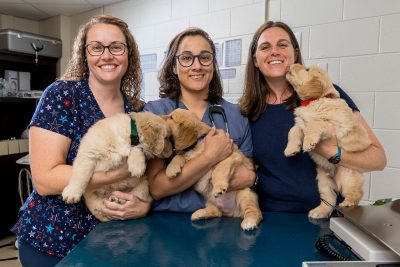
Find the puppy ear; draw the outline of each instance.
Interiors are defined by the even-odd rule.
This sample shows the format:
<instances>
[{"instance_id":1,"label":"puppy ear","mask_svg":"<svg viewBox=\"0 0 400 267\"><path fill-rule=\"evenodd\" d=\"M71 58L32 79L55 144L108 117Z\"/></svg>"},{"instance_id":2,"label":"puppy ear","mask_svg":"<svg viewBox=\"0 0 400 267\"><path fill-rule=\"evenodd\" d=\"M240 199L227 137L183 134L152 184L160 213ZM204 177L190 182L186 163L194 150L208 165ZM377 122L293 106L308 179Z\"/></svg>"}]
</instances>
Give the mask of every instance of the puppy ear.
<instances>
[{"instance_id":1,"label":"puppy ear","mask_svg":"<svg viewBox=\"0 0 400 267\"><path fill-rule=\"evenodd\" d=\"M320 97L324 97L329 96L333 98L338 98L340 97L339 93L334 87L331 79L329 75L324 69L317 67L313 67L312 72L313 70L313 78L314 78L319 81L320 85L323 89L323 91Z\"/></svg>"},{"instance_id":2,"label":"puppy ear","mask_svg":"<svg viewBox=\"0 0 400 267\"><path fill-rule=\"evenodd\" d=\"M316 97L316 98L324 96L323 95L323 89L324 87L320 80L316 77L312 77L306 84L307 88L307 91L310 97Z\"/></svg>"},{"instance_id":3,"label":"puppy ear","mask_svg":"<svg viewBox=\"0 0 400 267\"><path fill-rule=\"evenodd\" d=\"M332 83L328 85L328 89L326 91L326 96L330 95L333 98L340 98L340 94L339 93L334 87Z\"/></svg>"},{"instance_id":4,"label":"puppy ear","mask_svg":"<svg viewBox=\"0 0 400 267\"><path fill-rule=\"evenodd\" d=\"M194 144L201 135L208 132L209 127L201 122L194 114L186 110L176 109L173 113L172 118L173 116L173 122L175 125L173 128L177 130L174 136L174 145L177 150L182 150Z\"/></svg>"},{"instance_id":5,"label":"puppy ear","mask_svg":"<svg viewBox=\"0 0 400 267\"><path fill-rule=\"evenodd\" d=\"M152 154L157 155L161 155L164 149L165 143L165 139L168 133L168 131L167 126L162 123L157 122L153 122L145 125L142 129L142 136L144 143L146 143L149 147Z\"/></svg>"},{"instance_id":6,"label":"puppy ear","mask_svg":"<svg viewBox=\"0 0 400 267\"><path fill-rule=\"evenodd\" d=\"M196 120L192 120L191 117L189 117L182 120L177 118L177 121L174 121L176 124L178 132L175 137L174 141L174 145L177 150L182 150L190 146L196 142L199 136L197 130L198 124L197 126Z\"/></svg>"}]
</instances>

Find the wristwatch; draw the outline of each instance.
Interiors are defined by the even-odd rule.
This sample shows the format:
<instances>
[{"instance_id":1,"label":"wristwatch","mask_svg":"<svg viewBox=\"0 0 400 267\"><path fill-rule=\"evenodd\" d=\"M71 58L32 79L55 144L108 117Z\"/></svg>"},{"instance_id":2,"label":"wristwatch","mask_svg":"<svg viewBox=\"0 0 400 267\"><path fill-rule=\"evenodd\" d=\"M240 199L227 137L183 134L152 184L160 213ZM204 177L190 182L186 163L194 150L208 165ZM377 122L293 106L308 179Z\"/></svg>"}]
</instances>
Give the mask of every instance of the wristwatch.
<instances>
[{"instance_id":1,"label":"wristwatch","mask_svg":"<svg viewBox=\"0 0 400 267\"><path fill-rule=\"evenodd\" d=\"M256 175L253 185L249 188L254 191L255 191L257 187L259 181L259 177Z\"/></svg>"},{"instance_id":2,"label":"wristwatch","mask_svg":"<svg viewBox=\"0 0 400 267\"><path fill-rule=\"evenodd\" d=\"M338 150L337 154L329 158L328 161L333 164L338 164L340 162L341 156L341 148L342 147L338 146Z\"/></svg>"}]
</instances>

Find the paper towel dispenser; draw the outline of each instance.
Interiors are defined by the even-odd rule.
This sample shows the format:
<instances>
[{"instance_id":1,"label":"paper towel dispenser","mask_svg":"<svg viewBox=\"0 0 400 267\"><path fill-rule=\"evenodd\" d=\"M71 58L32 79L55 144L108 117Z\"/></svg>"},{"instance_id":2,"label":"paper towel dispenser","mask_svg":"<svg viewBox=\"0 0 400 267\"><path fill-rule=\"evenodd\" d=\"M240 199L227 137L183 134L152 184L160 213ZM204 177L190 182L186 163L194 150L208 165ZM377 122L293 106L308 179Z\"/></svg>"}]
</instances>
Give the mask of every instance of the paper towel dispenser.
<instances>
[{"instance_id":1,"label":"paper towel dispenser","mask_svg":"<svg viewBox=\"0 0 400 267\"><path fill-rule=\"evenodd\" d=\"M31 54L35 55L35 52L38 51L39 56L43 56L56 58L60 58L62 55L62 43L60 39L55 38L36 34L19 31L10 29L0 29L0 51L4 51L15 52L20 53Z\"/></svg>"}]
</instances>

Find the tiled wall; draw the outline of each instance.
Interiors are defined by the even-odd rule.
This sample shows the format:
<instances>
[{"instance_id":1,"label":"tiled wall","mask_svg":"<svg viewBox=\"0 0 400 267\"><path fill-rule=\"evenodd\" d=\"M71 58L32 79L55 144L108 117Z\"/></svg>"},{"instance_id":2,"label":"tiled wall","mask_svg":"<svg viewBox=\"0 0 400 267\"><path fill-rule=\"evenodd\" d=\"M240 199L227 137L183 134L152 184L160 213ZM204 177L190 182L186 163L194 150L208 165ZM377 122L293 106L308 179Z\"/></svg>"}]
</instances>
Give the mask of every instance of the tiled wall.
<instances>
[{"instance_id":1,"label":"tiled wall","mask_svg":"<svg viewBox=\"0 0 400 267\"><path fill-rule=\"evenodd\" d=\"M170 40L179 32L189 27L194 26L202 28L207 31L215 42L222 42L238 38L242 40L241 64L234 67L236 71L236 78L223 80L225 93L225 97L232 101L236 101L242 94L244 67L247 59L247 52L250 40L255 30L265 21L265 1L253 0L221 0L217 1L213 0L157 0L139 1L131 0L108 6L104 8L104 13L118 16L128 22L139 45L141 54L157 54L157 68L150 70L144 72L144 78L145 100L158 99L159 85L157 78L157 72L164 58L164 53Z\"/></svg>"},{"instance_id":2,"label":"tiled wall","mask_svg":"<svg viewBox=\"0 0 400 267\"><path fill-rule=\"evenodd\" d=\"M388 160L388 164L384 171L365 174L366 179L364 200L371 200L389 197L400 197L400 87L399 83L400 71L400 1L391 0L269 0L267 19L281 20L289 24L295 31L300 40L302 53L307 65L316 64L327 68L335 83L339 84L353 99L360 109L363 115L385 148Z\"/></svg>"},{"instance_id":3,"label":"tiled wall","mask_svg":"<svg viewBox=\"0 0 400 267\"><path fill-rule=\"evenodd\" d=\"M271 0L267 1L249 0L131 0L108 6L103 9L103 13L116 15L127 21L139 45L142 54L157 53L157 68L144 73L145 100L158 98L158 90L157 71L162 62L165 50L168 43L176 33L190 26L197 26L206 30L216 42L240 38L242 43L241 65L236 66L236 78L224 80L225 98L234 102L239 98L242 92L244 71L249 43L254 32L265 19L284 21L294 29L301 44L303 57L307 65L318 64L327 69L335 83L339 84L353 99L360 109L362 114L384 146L388 159L387 167L381 172L365 173L364 200L371 200L389 197L400 197L400 86L397 81L400 74L400 0ZM72 18L72 23L83 20L94 14L81 14L78 19Z\"/></svg>"},{"instance_id":4,"label":"tiled wall","mask_svg":"<svg viewBox=\"0 0 400 267\"><path fill-rule=\"evenodd\" d=\"M398 80L400 73L400 1L394 0L244 0L129 0L67 18L61 18L62 38L65 49L70 50L70 45L65 40L76 34L78 27L93 15L102 13L115 15L127 21L139 45L141 54L157 54L157 68L144 72L145 100L158 98L158 90L157 71L162 62L167 45L174 35L191 25L205 29L217 43L238 38L242 40L241 64L234 67L236 71L236 79L224 79L225 98L234 102L239 98L242 92L244 71L249 43L254 32L265 19L281 20L289 24L295 31L301 44L303 57L307 65L318 64L327 69L335 83L339 84L353 99L360 109L362 114L385 148L388 159L388 164L384 171L365 174L365 200L372 200L389 197L400 197L400 86ZM0 27L9 27L39 33L43 25L1 14L0 19ZM68 52L63 50L63 54L68 58ZM71 27L69 34L64 29Z\"/></svg>"}]
</instances>

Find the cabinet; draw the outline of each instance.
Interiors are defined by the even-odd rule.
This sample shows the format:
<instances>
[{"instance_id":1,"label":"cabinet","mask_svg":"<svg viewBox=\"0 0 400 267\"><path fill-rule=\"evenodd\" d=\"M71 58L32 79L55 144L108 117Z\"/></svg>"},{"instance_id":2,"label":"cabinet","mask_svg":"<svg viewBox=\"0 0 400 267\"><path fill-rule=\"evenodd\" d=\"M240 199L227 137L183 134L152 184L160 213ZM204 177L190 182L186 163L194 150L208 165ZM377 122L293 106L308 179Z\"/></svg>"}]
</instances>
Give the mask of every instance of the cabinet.
<instances>
[{"instance_id":1,"label":"cabinet","mask_svg":"<svg viewBox=\"0 0 400 267\"><path fill-rule=\"evenodd\" d=\"M35 64L35 59L34 55L30 55L19 53L13 53L5 51L0 51L0 77L4 79L4 70L11 70L29 72L31 73L31 90L43 90L56 79L56 64L58 59L54 58L39 56L38 65Z\"/></svg>"},{"instance_id":2,"label":"cabinet","mask_svg":"<svg viewBox=\"0 0 400 267\"><path fill-rule=\"evenodd\" d=\"M0 238L11 234L10 229L16 221L18 213L21 203L18 191L18 176L21 169L25 167L16 163L19 158L23 157L26 153L13 154L0 156L0 180L2 183L0 187L0 203L2 203L2 218L0 221ZM43 90L56 79L56 67L57 59L52 58L40 57L37 66L34 61L34 56L0 51L0 77L4 79L4 70L26 71L31 73L31 90ZM4 97L0 97L0 140L14 138L20 138L21 134L26 128L30 121L36 107L38 99L32 98Z\"/></svg>"}]
</instances>

